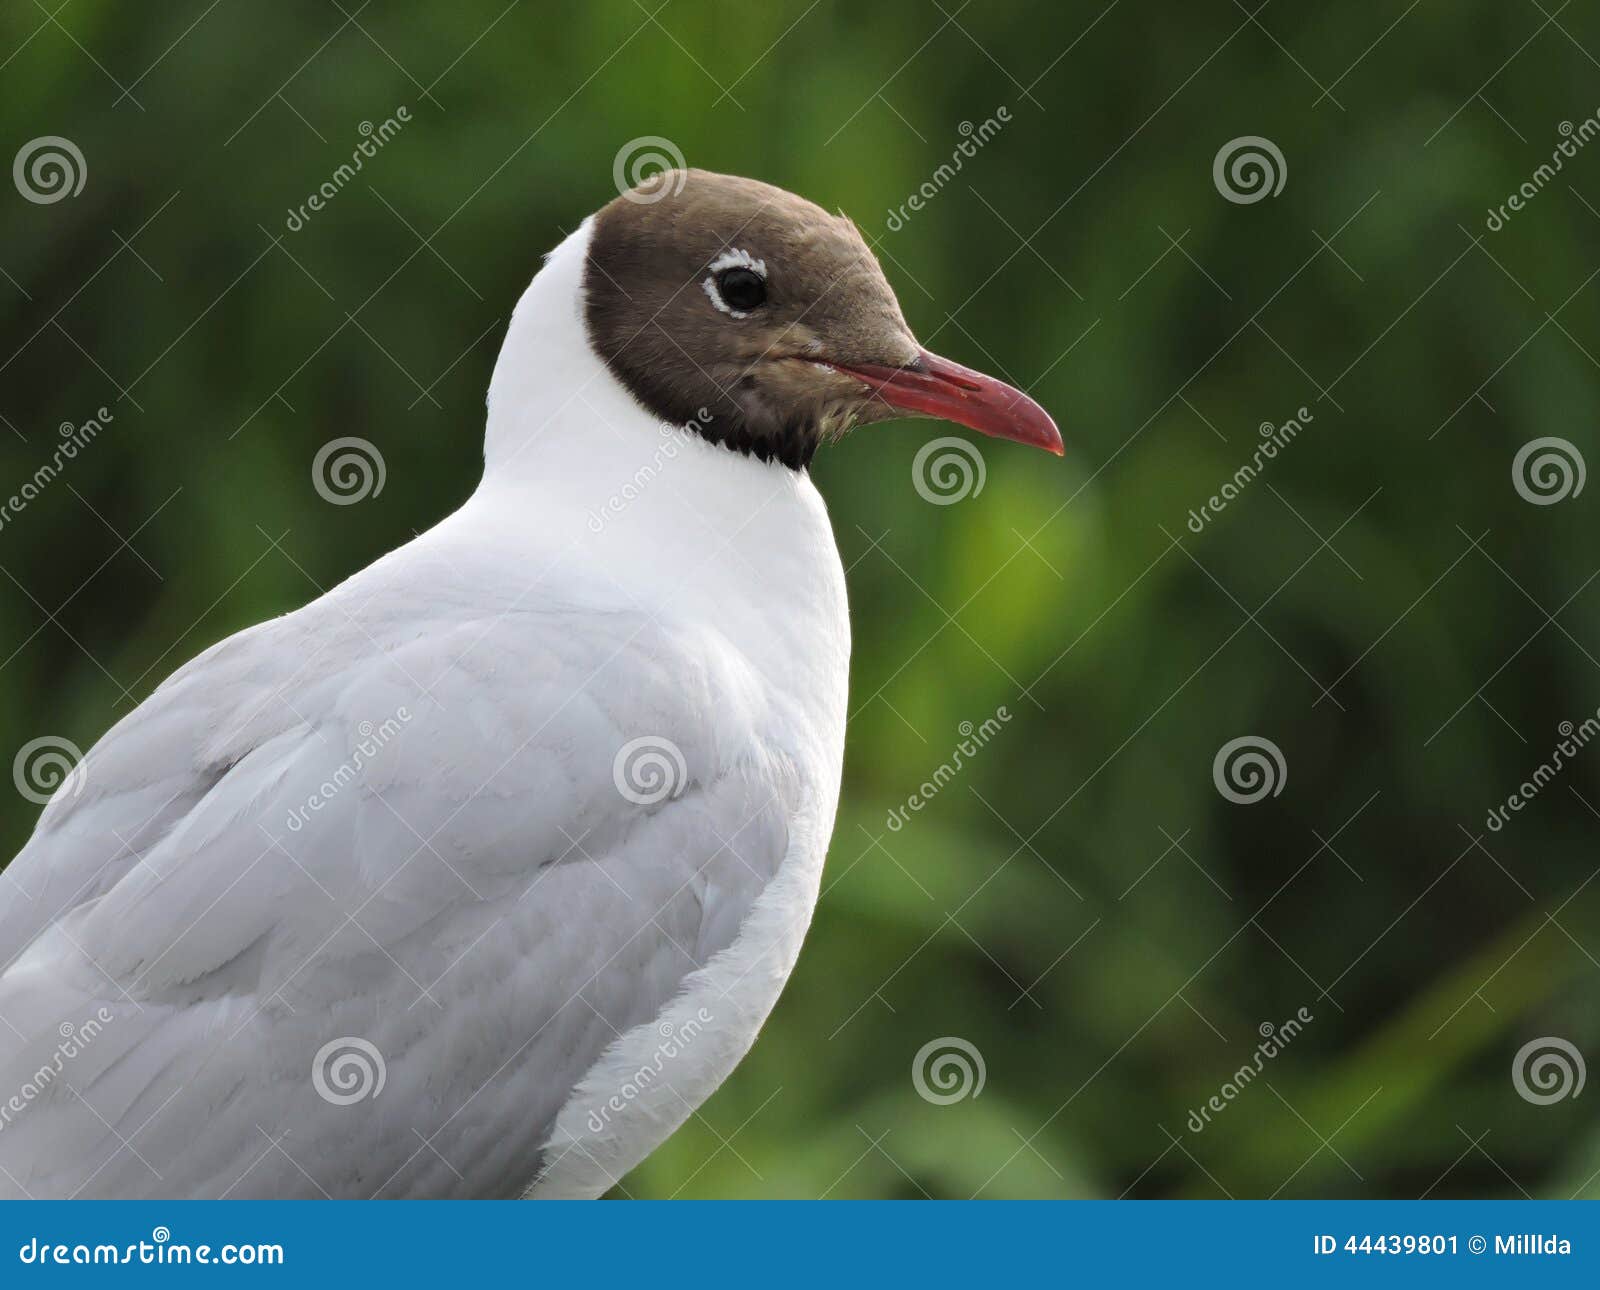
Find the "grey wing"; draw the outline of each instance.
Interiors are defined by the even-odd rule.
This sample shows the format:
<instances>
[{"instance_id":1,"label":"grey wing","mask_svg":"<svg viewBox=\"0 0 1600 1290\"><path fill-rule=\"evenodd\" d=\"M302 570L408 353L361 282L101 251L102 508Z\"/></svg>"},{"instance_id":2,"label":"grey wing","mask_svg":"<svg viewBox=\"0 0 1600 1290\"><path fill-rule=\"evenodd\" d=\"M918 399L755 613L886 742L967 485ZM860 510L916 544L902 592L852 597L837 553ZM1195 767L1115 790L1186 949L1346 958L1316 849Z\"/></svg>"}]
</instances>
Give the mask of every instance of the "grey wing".
<instances>
[{"instance_id":1,"label":"grey wing","mask_svg":"<svg viewBox=\"0 0 1600 1290\"><path fill-rule=\"evenodd\" d=\"M634 615L527 615L433 627L388 650L341 638L308 682L281 664L313 648L288 625L213 659L219 703L205 699L205 666L174 680L90 752L79 796L54 802L6 881L35 891L10 907L6 944L15 958L0 976L0 1088L26 1091L0 1108L0 1189L35 1195L137 1196L516 1195L539 1167L539 1150L569 1092L617 1035L655 1015L691 973L724 947L784 855L797 786L785 759L757 742L759 691L717 640L680 638ZM619 752L657 749L666 779L628 780Z\"/></svg>"},{"instance_id":2,"label":"grey wing","mask_svg":"<svg viewBox=\"0 0 1600 1290\"><path fill-rule=\"evenodd\" d=\"M293 673L272 674L270 641L279 625L268 622L219 643L173 674L151 697L109 731L59 784L27 845L0 874L0 972L13 963L40 931L60 916L108 891L219 782L228 769L223 733L225 722L244 723L253 711L282 714L276 694L297 681Z\"/></svg>"}]
</instances>

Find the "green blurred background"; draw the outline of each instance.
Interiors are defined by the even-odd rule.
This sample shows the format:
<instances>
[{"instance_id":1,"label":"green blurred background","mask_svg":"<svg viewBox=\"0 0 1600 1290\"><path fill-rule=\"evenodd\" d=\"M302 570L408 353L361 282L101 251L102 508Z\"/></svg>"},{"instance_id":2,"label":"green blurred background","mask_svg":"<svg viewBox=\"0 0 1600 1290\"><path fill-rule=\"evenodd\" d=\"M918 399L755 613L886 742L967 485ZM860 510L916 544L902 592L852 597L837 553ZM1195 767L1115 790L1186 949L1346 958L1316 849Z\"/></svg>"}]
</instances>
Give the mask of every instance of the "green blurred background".
<instances>
[{"instance_id":1,"label":"green blurred background","mask_svg":"<svg viewBox=\"0 0 1600 1290\"><path fill-rule=\"evenodd\" d=\"M813 931L772 1023L735 1077L618 1191L635 1196L1566 1196L1600 1191L1596 1093L1536 1106L1513 1087L1513 1055L1544 1035L1600 1056L1599 747L1584 752L1498 833L1484 820L1600 702L1597 485L1556 505L1529 505L1513 486L1512 459L1527 440L1557 435L1596 462L1600 322L1600 143L1587 146L1497 233L1485 221L1600 103L1600 13L1537 3L1192 3L517 3L453 4L42 1L0 13L4 157L44 134L71 138L88 166L81 194L45 205L0 191L0 493L11 493L54 453L59 425L112 411L110 427L0 531L0 753L49 733L86 747L178 664L228 633L299 604L435 521L467 497L479 474L484 390L509 312L544 251L613 194L613 161L632 139L663 135L692 164L771 180L852 215L876 246L924 343L1022 384L1057 415L1069 447L1064 463L982 440L985 487L953 505L929 506L912 481L928 422L873 428L818 457L854 604L855 658L843 804ZM346 433L371 438L388 463L385 490L356 506L328 506L311 486L316 450ZM1272 740L1288 767L1278 795L1236 805L1212 781L1217 749L1246 734ZM1250 204L1225 200L1212 177L1219 148L1265 135L1286 159L1283 191ZM982 1055L983 1090L941 1106L918 1095L911 1070L923 1045L954 1036ZM1198 535L1185 521L1254 452L1260 426L1305 406L1306 430ZM1255 1051L1260 1029L1304 1008L1315 1019L1198 1133L1188 1119ZM299 232L285 220L400 105L412 120ZM1012 717L903 829L887 819L999 707ZM932 179L974 124L1011 117L947 182ZM38 809L9 791L0 803L5 854L21 845ZM937 194L903 222L888 216L928 181Z\"/></svg>"}]
</instances>

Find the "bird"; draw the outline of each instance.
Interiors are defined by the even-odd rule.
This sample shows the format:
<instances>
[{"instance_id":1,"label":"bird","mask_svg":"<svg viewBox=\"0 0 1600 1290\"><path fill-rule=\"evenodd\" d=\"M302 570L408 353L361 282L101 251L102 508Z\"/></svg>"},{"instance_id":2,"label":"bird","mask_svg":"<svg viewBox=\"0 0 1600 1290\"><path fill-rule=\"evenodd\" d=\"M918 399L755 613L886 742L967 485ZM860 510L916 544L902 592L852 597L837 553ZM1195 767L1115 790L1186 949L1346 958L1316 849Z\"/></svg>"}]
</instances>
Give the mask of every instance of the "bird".
<instances>
[{"instance_id":1,"label":"bird","mask_svg":"<svg viewBox=\"0 0 1600 1290\"><path fill-rule=\"evenodd\" d=\"M598 1198L656 1148L725 1080L751 1047L794 966L815 905L842 782L850 640L844 569L810 463L851 429L897 417L936 418L1062 455L1062 439L1050 415L1024 392L920 346L873 252L850 219L757 180L682 167L655 173L590 214L550 252L515 306L488 387L482 482L458 510L305 606L225 638L182 667L91 747L60 784L0 884L0 1196L103 1198Z\"/></svg>"}]
</instances>

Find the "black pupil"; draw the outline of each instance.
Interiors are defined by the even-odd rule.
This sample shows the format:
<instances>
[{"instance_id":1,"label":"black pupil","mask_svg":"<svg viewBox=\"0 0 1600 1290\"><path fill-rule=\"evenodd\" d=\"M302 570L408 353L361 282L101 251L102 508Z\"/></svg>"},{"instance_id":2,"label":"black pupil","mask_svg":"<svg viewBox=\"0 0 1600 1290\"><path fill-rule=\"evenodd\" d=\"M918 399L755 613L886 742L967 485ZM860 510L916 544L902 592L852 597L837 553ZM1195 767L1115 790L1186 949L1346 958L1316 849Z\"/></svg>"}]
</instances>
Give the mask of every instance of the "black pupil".
<instances>
[{"instance_id":1,"label":"black pupil","mask_svg":"<svg viewBox=\"0 0 1600 1290\"><path fill-rule=\"evenodd\" d=\"M723 271L717 278L718 288L723 300L730 308L743 312L756 309L766 302L766 284L761 276L750 268L734 267Z\"/></svg>"}]
</instances>

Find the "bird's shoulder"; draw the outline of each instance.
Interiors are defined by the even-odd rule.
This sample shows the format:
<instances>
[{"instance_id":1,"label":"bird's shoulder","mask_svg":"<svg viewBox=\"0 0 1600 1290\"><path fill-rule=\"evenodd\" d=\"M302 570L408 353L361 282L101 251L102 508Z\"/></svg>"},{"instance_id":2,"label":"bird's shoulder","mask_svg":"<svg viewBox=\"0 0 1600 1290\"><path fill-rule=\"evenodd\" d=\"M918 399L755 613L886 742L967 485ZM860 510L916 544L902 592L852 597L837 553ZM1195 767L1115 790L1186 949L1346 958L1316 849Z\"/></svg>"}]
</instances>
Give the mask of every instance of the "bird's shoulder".
<instances>
[{"instance_id":1,"label":"bird's shoulder","mask_svg":"<svg viewBox=\"0 0 1600 1290\"><path fill-rule=\"evenodd\" d=\"M0 882L0 969L52 921L75 914L136 972L157 952L180 977L210 970L238 950L255 918L233 927L216 918L217 944L173 959L161 938L205 939L184 923L224 895L283 884L290 869L358 898L389 882L420 918L462 887L508 882L574 851L602 852L650 812L655 773L673 777L671 798L746 771L787 799L794 781L757 679L733 648L708 624L672 621L624 607L587 605L543 592L484 594L471 574L441 581L433 570L399 576L378 566L302 609L229 636L185 665L95 744L43 813L34 835ZM431 851L455 871L455 892L418 880L422 865L395 882L393 869ZM258 910L275 908L264 888Z\"/></svg>"}]
</instances>

